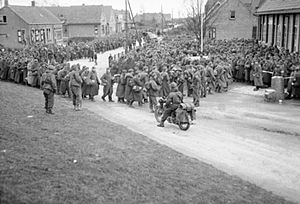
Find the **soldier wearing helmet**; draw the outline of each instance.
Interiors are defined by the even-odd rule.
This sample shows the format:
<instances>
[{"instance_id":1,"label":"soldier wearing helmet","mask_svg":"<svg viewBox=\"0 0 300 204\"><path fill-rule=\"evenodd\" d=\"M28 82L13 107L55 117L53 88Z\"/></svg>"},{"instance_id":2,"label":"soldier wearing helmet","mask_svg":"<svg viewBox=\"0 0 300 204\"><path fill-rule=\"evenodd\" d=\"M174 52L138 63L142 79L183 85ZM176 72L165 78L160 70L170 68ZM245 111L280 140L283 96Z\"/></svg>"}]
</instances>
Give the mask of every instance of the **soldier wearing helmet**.
<instances>
[{"instance_id":1,"label":"soldier wearing helmet","mask_svg":"<svg viewBox=\"0 0 300 204\"><path fill-rule=\"evenodd\" d=\"M167 98L166 105L167 108L166 109L163 114L160 124L156 125L159 127L164 127L164 123L167 119L168 117L172 115L172 114L179 106L183 101L183 94L179 91L178 90L177 84L174 82L173 81L170 85L170 92Z\"/></svg>"}]
</instances>

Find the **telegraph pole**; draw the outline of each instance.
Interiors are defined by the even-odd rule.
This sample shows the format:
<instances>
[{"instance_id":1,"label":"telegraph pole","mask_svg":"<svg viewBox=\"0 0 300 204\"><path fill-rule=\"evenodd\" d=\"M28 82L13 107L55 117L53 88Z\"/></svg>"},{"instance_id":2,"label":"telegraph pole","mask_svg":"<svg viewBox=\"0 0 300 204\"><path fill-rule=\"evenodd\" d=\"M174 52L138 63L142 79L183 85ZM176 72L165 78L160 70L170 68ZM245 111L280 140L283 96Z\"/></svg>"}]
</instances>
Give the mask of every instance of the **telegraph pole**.
<instances>
[{"instance_id":1,"label":"telegraph pole","mask_svg":"<svg viewBox=\"0 0 300 204\"><path fill-rule=\"evenodd\" d=\"M161 23L162 29L161 27L162 31L161 29L161 36L163 34L164 22L163 9L161 4Z\"/></svg>"},{"instance_id":2,"label":"telegraph pole","mask_svg":"<svg viewBox=\"0 0 300 204\"><path fill-rule=\"evenodd\" d=\"M125 26L126 38L125 53L126 55L128 52L128 43L129 45L128 40L129 42L128 35L128 11L127 4L127 0L125 0Z\"/></svg>"}]
</instances>

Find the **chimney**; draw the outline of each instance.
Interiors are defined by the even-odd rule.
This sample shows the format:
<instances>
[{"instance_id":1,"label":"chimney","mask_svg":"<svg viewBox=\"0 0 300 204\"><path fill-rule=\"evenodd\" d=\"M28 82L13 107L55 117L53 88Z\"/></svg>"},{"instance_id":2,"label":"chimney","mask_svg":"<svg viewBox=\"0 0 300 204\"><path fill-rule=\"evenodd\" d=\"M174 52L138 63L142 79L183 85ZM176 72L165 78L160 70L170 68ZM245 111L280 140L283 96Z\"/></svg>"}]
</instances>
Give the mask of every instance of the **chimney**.
<instances>
[{"instance_id":1,"label":"chimney","mask_svg":"<svg viewBox=\"0 0 300 204\"><path fill-rule=\"evenodd\" d=\"M9 5L8 0L4 0L4 6L8 6Z\"/></svg>"},{"instance_id":2,"label":"chimney","mask_svg":"<svg viewBox=\"0 0 300 204\"><path fill-rule=\"evenodd\" d=\"M31 1L31 6L34 7L35 7L35 1Z\"/></svg>"}]
</instances>

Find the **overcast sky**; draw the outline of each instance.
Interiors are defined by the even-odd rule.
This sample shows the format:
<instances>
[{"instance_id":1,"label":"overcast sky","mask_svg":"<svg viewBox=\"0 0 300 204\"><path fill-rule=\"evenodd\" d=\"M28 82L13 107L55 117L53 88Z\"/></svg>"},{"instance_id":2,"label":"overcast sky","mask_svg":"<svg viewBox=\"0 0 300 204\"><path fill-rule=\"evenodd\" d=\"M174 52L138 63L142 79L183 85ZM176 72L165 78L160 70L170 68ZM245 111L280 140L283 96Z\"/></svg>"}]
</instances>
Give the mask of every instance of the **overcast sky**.
<instances>
[{"instance_id":1,"label":"overcast sky","mask_svg":"<svg viewBox=\"0 0 300 204\"><path fill-rule=\"evenodd\" d=\"M129 0L134 14L146 12L161 12L161 8L162 6L163 13L167 13L171 14L173 13L174 18L181 17L185 16L187 11L186 7L191 0ZM85 4L86 5L112 5L114 9L125 9L125 0L36 0L36 5L40 6L49 5L53 5L53 4L62 6L79 5ZM8 0L10 5L31 5L31 0ZM1 1L4 2L4 0ZM207 1L203 0L201 1Z\"/></svg>"}]
</instances>

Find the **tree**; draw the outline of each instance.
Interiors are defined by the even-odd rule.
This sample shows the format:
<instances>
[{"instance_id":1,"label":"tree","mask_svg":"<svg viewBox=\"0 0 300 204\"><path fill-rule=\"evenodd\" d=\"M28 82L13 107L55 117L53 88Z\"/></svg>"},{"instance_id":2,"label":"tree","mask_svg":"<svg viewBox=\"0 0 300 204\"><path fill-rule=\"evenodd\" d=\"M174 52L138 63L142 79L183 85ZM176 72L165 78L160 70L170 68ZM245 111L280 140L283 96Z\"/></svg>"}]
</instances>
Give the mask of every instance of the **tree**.
<instances>
[{"instance_id":1,"label":"tree","mask_svg":"<svg viewBox=\"0 0 300 204\"><path fill-rule=\"evenodd\" d=\"M195 36L195 37L198 42L198 47L199 51L203 51L203 39L202 32L205 33L205 26L203 22L203 14L202 10L204 5L204 0L185 0L185 5L189 5L187 7L187 11L186 26L188 30L192 31Z\"/></svg>"}]
</instances>

